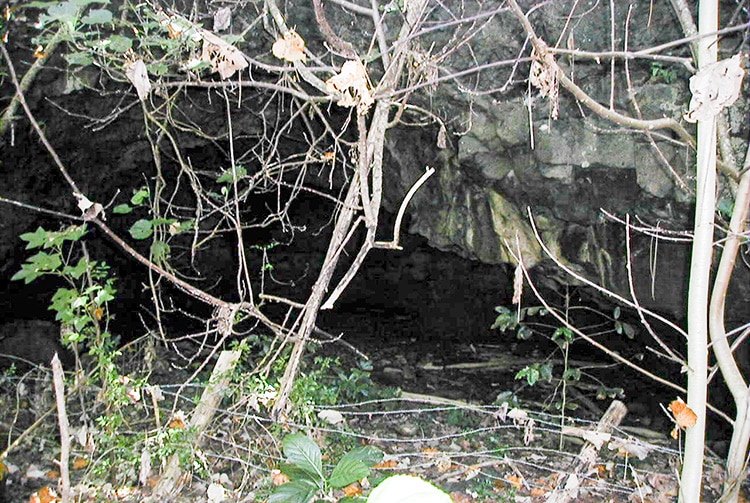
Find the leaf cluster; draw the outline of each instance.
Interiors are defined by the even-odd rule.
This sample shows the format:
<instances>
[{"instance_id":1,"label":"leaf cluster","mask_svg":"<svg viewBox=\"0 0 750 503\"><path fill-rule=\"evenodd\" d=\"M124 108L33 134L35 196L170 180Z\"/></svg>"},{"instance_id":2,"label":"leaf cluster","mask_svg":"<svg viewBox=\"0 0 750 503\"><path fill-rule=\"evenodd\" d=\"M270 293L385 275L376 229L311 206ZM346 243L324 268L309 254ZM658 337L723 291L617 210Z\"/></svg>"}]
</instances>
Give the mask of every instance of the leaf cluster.
<instances>
[{"instance_id":1,"label":"leaf cluster","mask_svg":"<svg viewBox=\"0 0 750 503\"><path fill-rule=\"evenodd\" d=\"M309 503L318 496L329 492L333 489L341 489L370 475L370 468L382 460L383 453L370 445L355 449L344 455L328 475L322 463L322 453L315 442L303 434L292 434L285 437L282 444L283 452L287 462L281 465L281 471L291 480L277 487L268 499L268 503ZM363 500L357 497L345 497L341 502Z\"/></svg>"}]
</instances>

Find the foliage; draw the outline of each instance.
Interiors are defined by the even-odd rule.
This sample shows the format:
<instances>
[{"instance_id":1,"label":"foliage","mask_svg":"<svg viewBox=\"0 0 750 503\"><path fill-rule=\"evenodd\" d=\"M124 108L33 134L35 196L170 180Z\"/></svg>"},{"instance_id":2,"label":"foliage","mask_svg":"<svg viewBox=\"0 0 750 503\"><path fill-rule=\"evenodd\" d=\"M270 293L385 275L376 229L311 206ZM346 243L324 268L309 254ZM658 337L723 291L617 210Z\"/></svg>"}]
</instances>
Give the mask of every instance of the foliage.
<instances>
[{"instance_id":1,"label":"foliage","mask_svg":"<svg viewBox=\"0 0 750 503\"><path fill-rule=\"evenodd\" d=\"M302 434L293 434L285 437L282 444L283 452L287 462L281 465L281 471L288 477L290 481L277 487L273 494L268 498L268 503L307 503L311 501L317 496L330 493L334 489L341 489L369 476L371 467L380 462L383 456L382 452L371 446L367 446L352 450L343 456L328 474L324 467L320 449L310 438ZM339 501L356 501L355 497L348 497Z\"/></svg>"},{"instance_id":2,"label":"foliage","mask_svg":"<svg viewBox=\"0 0 750 503\"><path fill-rule=\"evenodd\" d=\"M333 406L342 403L349 403L376 398L394 396L395 390L379 387L371 380L369 370L364 370L361 366L366 368L366 362L361 362L360 367L345 370L339 358L315 356L311 362L307 362L306 367L296 381L290 399L293 404L295 413L307 421L312 421L317 407Z\"/></svg>"},{"instance_id":3,"label":"foliage","mask_svg":"<svg viewBox=\"0 0 750 503\"><path fill-rule=\"evenodd\" d=\"M570 401L565 394L566 386L578 384L584 376L581 369L568 366L570 346L576 341L576 336L571 326L556 326L541 321L550 315L548 308L541 306L532 306L513 309L503 306L498 306L494 308L498 314L491 328L504 332L514 331L517 339L526 340L535 335L544 337L555 343L557 350L562 353L564 364L562 370L555 376L555 366L551 359L554 353L547 356L545 360L526 365L515 374L516 380L525 380L528 385L534 386L540 383L550 383L557 378L559 384L563 385L563 393L562 400L553 403L555 408L575 410L579 405ZM594 323L599 335L612 333L634 339L637 333L635 327L622 319L622 311L620 307L615 307L611 315L587 308L583 309L583 313L596 316L604 319L604 324L612 328L602 331L599 323ZM611 388L597 383L596 398L600 400L624 396L623 388ZM576 308L559 309L553 307L563 319L570 319L571 324L579 324L573 317ZM579 325L578 329L586 329Z\"/></svg>"}]
</instances>

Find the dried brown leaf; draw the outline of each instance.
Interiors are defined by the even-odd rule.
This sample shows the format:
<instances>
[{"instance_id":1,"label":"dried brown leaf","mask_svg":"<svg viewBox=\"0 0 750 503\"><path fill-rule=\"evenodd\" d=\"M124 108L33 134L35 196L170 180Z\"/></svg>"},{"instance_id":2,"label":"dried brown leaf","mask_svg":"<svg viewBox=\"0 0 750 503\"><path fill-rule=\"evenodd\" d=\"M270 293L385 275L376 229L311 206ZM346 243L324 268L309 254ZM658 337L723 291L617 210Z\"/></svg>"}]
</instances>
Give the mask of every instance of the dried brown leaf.
<instances>
[{"instance_id":1,"label":"dried brown leaf","mask_svg":"<svg viewBox=\"0 0 750 503\"><path fill-rule=\"evenodd\" d=\"M301 36L294 31L290 30L282 35L282 37L276 40L272 47L272 52L275 57L290 62L294 62L298 61L302 62L306 62L305 43Z\"/></svg>"}]
</instances>

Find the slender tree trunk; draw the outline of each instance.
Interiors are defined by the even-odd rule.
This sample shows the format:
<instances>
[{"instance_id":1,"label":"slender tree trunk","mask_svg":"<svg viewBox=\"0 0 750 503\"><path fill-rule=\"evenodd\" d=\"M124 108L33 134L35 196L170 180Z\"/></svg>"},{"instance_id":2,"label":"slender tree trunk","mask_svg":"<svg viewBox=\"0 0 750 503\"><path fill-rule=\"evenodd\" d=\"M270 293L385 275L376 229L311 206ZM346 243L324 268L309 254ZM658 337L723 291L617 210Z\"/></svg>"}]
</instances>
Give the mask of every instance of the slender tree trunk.
<instances>
[{"instance_id":1,"label":"slender tree trunk","mask_svg":"<svg viewBox=\"0 0 750 503\"><path fill-rule=\"evenodd\" d=\"M708 312L711 268L713 248L713 232L716 197L716 117L705 120L698 120L697 130L696 205L694 228L694 238L691 262L688 296L688 377L687 404L698 417L695 426L687 429L679 497L680 503L696 503L700 502L705 442L708 348ZM718 8L716 0L702 0L699 6L699 33L704 35L718 30ZM715 36L704 36L698 43L698 64L701 69L717 60L717 40Z\"/></svg>"}]
</instances>

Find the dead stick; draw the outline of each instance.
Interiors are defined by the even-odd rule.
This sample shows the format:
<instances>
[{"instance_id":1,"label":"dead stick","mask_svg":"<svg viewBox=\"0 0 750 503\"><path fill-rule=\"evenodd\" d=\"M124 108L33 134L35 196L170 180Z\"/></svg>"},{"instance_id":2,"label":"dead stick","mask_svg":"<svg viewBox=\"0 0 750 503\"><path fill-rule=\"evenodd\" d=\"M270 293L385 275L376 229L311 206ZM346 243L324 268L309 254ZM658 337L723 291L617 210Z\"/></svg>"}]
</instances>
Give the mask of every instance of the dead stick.
<instances>
[{"instance_id":1,"label":"dead stick","mask_svg":"<svg viewBox=\"0 0 750 503\"><path fill-rule=\"evenodd\" d=\"M71 500L71 490L69 470L70 442L70 434L65 402L65 389L63 367L56 352L51 362L52 368L54 389L55 393L60 435L61 450L59 463L61 482L62 503L69 503Z\"/></svg>"},{"instance_id":2,"label":"dead stick","mask_svg":"<svg viewBox=\"0 0 750 503\"><path fill-rule=\"evenodd\" d=\"M609 434L622 420L627 413L627 407L621 402L615 399L601 418L594 431L582 435L586 440L578 455L560 481L556 489L546 498L546 503L565 503L577 497L578 490L583 478L596 462L599 450Z\"/></svg>"},{"instance_id":3,"label":"dead stick","mask_svg":"<svg viewBox=\"0 0 750 503\"><path fill-rule=\"evenodd\" d=\"M224 391L228 386L231 375L231 371L241 355L241 351L224 351L220 354L211 376L198 404L193 413L189 422L189 426L195 433L195 449L200 445L202 435L210 423L221 401ZM179 490L183 473L180 466L179 456L176 452L170 459L166 469L155 488L153 494L158 498L163 498L170 494L174 494Z\"/></svg>"}]
</instances>

